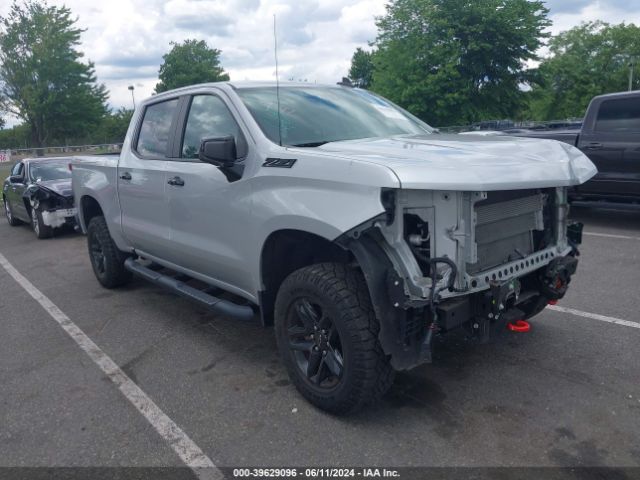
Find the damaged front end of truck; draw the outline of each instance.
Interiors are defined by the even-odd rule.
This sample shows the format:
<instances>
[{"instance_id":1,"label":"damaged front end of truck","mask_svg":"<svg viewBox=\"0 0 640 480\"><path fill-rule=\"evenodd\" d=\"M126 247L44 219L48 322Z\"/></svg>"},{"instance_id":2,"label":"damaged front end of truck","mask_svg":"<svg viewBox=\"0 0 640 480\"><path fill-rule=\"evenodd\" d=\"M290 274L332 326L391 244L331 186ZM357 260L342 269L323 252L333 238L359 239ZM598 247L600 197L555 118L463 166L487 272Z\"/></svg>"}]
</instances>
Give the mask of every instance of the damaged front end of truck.
<instances>
[{"instance_id":1,"label":"damaged front end of truck","mask_svg":"<svg viewBox=\"0 0 640 480\"><path fill-rule=\"evenodd\" d=\"M582 224L568 222L567 187L495 191L443 191L384 189L381 200L386 212L341 235L337 242L352 252L365 276L376 315L380 322L380 343L395 369L407 369L430 360L433 337L461 327L478 342L487 342L494 334L519 320L526 320L564 296L577 266L578 246L581 240Z\"/></svg>"}]
</instances>

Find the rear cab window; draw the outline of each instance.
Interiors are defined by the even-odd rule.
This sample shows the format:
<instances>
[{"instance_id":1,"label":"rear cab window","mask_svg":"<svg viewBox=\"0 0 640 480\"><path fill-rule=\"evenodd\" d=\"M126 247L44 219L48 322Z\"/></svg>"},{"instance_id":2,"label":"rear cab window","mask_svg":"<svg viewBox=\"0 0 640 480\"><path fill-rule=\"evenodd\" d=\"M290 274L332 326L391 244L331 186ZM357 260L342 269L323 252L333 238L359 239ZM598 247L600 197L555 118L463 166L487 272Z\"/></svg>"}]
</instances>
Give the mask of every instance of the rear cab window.
<instances>
[{"instance_id":1,"label":"rear cab window","mask_svg":"<svg viewBox=\"0 0 640 480\"><path fill-rule=\"evenodd\" d=\"M595 130L599 132L616 133L635 133L640 132L640 97L622 98L602 101L597 116L595 126Z\"/></svg>"}]
</instances>

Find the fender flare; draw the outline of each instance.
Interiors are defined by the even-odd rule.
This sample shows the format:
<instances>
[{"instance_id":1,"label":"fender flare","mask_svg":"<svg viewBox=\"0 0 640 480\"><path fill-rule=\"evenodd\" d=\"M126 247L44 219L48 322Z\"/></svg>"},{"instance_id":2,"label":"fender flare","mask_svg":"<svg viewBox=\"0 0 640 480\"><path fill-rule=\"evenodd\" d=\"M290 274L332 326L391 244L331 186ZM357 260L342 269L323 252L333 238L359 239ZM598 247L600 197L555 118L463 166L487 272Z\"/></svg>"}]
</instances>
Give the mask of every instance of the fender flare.
<instances>
[{"instance_id":1,"label":"fender flare","mask_svg":"<svg viewBox=\"0 0 640 480\"><path fill-rule=\"evenodd\" d=\"M376 317L380 325L378 337L384 352L391 357L391 364L395 370L403 370L412 368L420 364L431 361L430 336L427 335L426 320L419 311L394 307L390 296L389 278L399 278L393 266L378 241L384 241L381 236L376 242L375 234L367 233L355 238L342 236L337 242L351 251L364 275ZM424 334L419 341L406 342L404 335L407 325L414 321L423 321L425 326ZM420 315L417 320L414 315Z\"/></svg>"}]
</instances>

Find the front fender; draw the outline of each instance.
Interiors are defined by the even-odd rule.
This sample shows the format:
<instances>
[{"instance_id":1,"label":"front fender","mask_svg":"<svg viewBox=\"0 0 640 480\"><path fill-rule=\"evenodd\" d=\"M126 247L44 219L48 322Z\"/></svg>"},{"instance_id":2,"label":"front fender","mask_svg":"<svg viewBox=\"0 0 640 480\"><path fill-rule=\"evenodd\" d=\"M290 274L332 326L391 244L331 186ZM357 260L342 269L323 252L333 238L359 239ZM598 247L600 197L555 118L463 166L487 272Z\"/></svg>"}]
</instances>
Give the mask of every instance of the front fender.
<instances>
[{"instance_id":1,"label":"front fender","mask_svg":"<svg viewBox=\"0 0 640 480\"><path fill-rule=\"evenodd\" d=\"M331 241L360 224L385 211L380 199L381 189L377 187L330 182L307 179L297 179L285 177L258 177L253 180L252 206L255 237L253 241L252 265L259 265L263 246L271 234L280 230L295 230L310 233ZM260 272L257 268L252 274L257 293L261 287Z\"/></svg>"}]
</instances>

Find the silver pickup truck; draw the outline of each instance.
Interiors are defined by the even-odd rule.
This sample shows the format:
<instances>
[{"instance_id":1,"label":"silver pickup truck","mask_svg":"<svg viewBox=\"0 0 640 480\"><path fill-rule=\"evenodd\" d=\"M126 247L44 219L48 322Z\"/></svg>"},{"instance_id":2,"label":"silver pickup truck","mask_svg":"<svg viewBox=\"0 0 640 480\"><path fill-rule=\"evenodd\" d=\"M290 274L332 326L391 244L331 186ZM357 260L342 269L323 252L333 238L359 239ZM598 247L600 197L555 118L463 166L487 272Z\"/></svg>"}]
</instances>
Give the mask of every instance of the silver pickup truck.
<instances>
[{"instance_id":1,"label":"silver pickup truck","mask_svg":"<svg viewBox=\"0 0 640 480\"><path fill-rule=\"evenodd\" d=\"M561 142L520 138L443 135L390 102L367 91L343 86L233 82L199 85L163 93L141 103L134 114L119 157L84 157L73 165L73 188L81 227L87 234L90 260L99 282L108 289L125 284L133 273L201 303L220 315L246 321L258 316L264 325L274 325L279 351L293 383L310 402L332 413L348 413L380 397L392 384L394 372L430 361L433 338L460 327L482 343L514 321L528 319L564 295L576 266L582 226L568 223L567 187L583 183L597 173L593 164L577 149Z\"/></svg>"}]
</instances>

